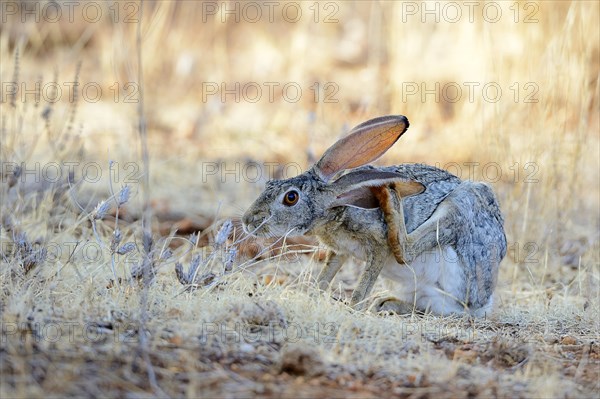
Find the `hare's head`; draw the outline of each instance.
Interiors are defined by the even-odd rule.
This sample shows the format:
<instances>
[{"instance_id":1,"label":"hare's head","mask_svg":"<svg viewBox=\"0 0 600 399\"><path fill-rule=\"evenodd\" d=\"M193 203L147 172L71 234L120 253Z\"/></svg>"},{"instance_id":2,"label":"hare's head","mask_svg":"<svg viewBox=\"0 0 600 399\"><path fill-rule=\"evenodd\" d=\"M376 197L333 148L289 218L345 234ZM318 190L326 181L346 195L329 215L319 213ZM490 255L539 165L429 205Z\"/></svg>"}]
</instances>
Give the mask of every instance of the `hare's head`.
<instances>
[{"instance_id":1,"label":"hare's head","mask_svg":"<svg viewBox=\"0 0 600 399\"><path fill-rule=\"evenodd\" d=\"M393 183L406 185L405 192L420 192L423 188L420 184L403 180L396 173L370 168L362 168L348 172L334 179L343 172L365 165L375 160L391 147L408 128L409 123L406 117L400 115L375 118L356 126L349 135L341 139L328 149L319 161L310 169L301 175L283 180L273 180L268 182L264 191L245 213L242 219L245 230L249 233L262 236L302 235L308 232L320 222L331 208L341 206L355 206L365 208L373 208L379 206L369 188Z\"/></svg>"}]
</instances>

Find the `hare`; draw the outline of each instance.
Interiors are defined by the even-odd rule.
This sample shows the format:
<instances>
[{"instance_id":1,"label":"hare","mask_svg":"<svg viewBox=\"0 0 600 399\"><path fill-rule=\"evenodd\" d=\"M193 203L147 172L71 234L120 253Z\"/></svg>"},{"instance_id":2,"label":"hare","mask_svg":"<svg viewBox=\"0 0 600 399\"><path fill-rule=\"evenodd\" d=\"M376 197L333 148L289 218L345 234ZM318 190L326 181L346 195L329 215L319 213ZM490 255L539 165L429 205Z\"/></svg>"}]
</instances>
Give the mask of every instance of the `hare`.
<instances>
[{"instance_id":1,"label":"hare","mask_svg":"<svg viewBox=\"0 0 600 399\"><path fill-rule=\"evenodd\" d=\"M356 126L349 134L331 146L312 168L294 178L268 181L264 191L242 217L243 228L247 233L260 236L314 235L328 250L325 264L317 279L319 287L325 290L350 255L367 263L351 298L351 306L362 310L379 274L400 283L400 288L394 298L380 300L374 307L376 311L411 312L430 312L437 315L468 314L480 317L490 312L500 262L506 254L506 241L500 209L492 190L487 184L463 180L443 170L422 164L406 164L384 167L376 167L367 165L382 155L406 132L409 122L405 116L394 115L375 118Z\"/></svg>"}]
</instances>

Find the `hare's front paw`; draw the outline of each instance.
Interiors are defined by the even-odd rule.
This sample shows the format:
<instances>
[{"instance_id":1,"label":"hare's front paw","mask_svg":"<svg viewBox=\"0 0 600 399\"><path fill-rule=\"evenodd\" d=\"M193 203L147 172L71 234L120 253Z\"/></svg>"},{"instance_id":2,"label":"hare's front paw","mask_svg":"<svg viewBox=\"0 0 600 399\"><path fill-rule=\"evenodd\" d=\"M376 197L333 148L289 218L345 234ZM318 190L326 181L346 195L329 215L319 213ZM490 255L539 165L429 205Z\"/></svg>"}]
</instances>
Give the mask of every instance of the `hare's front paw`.
<instances>
[{"instance_id":1,"label":"hare's front paw","mask_svg":"<svg viewBox=\"0 0 600 399\"><path fill-rule=\"evenodd\" d=\"M373 312L378 313L388 312L389 313L401 315L411 314L415 311L413 303L409 303L401 300L394 297L386 297L376 300L372 305L370 310Z\"/></svg>"}]
</instances>

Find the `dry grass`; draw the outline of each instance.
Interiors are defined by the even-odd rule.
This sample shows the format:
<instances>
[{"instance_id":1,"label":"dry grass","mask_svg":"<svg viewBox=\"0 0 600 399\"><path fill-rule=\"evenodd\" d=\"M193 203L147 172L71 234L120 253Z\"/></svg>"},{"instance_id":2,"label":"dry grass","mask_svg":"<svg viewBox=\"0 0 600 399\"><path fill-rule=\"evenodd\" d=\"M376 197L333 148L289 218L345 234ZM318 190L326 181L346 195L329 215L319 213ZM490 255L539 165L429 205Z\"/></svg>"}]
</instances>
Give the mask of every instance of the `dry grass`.
<instances>
[{"instance_id":1,"label":"dry grass","mask_svg":"<svg viewBox=\"0 0 600 399\"><path fill-rule=\"evenodd\" d=\"M81 396L294 397L475 396L596 397L600 390L600 178L600 82L599 5L595 2L491 2L502 7L500 22L486 22L477 7L471 24L465 5L459 23L421 21L423 3L363 2L321 3L318 24L309 3L302 2L303 17L293 24L281 17L282 3L269 23L267 7L260 22L221 20L221 13L206 16L206 3L190 1L145 3L142 16L130 2L119 3L119 22L110 22L111 9L103 8L104 18L95 23L83 20L80 5L71 24L64 8L61 23L20 21L21 2L12 16L3 1L0 47L2 89L0 151L2 182L0 193L1 290L0 393L1 397ZM501 267L495 314L486 321L452 317L378 315L353 311L341 301L354 286L361 264L349 265L337 276L335 292L319 293L313 283L321 254L311 241L296 240L257 261L248 258L266 244L241 239L235 226L225 240L214 220L239 216L261 189L268 171L284 176L305 168L349 127L371 117L391 113L405 113L412 123L408 134L379 163L422 162L444 166L456 174L493 183L505 215L509 252ZM150 156L149 183L146 188L138 131L140 96L134 89L142 87ZM464 95L454 102L454 92L440 92L440 97L405 94L408 88L461 87ZM234 95L206 94L213 83L231 88L237 82L250 88L236 103ZM150 197L153 237L144 239L141 222L146 191ZM503 90L498 102L487 101L479 88L493 81ZM287 101L280 89L289 81L299 86L303 93L298 102ZM122 21L129 12L141 19L142 54L137 58L137 24ZM71 102L66 92L73 81L79 81L79 95ZM252 81L262 87L263 97L253 103ZM63 90L56 104L52 100L52 81ZM10 95L11 81L30 91ZM476 82L473 101L468 100L467 82ZM385 295L387 286L380 281L372 296ZM35 102L34 83L41 82L41 101ZM90 100L95 92L90 84L103 90L98 103ZM325 15L334 10L338 22L324 23ZM266 82L277 82L270 102ZM519 23L514 23L514 3L519 7ZM314 82L323 90L315 102ZM537 22L522 23L532 11ZM178 261L182 267L179 282L174 269ZM143 84L138 81L140 61L144 72ZM263 175L254 179L255 161ZM19 177L14 165L26 167ZM471 174L467 162L478 162ZM405 7L415 4L416 16ZM322 101L331 94L337 103Z\"/></svg>"}]
</instances>

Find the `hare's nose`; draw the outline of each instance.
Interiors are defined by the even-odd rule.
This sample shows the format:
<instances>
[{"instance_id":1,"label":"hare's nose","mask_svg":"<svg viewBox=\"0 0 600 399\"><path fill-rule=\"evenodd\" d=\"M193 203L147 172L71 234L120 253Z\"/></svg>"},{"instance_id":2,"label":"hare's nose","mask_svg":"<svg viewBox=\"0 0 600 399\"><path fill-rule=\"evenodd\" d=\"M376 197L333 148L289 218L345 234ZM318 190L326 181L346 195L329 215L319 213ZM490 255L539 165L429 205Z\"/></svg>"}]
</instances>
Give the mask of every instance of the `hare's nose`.
<instances>
[{"instance_id":1,"label":"hare's nose","mask_svg":"<svg viewBox=\"0 0 600 399\"><path fill-rule=\"evenodd\" d=\"M242 217L242 222L244 226L248 226L251 222L253 218L253 216L247 213L245 213Z\"/></svg>"},{"instance_id":2,"label":"hare's nose","mask_svg":"<svg viewBox=\"0 0 600 399\"><path fill-rule=\"evenodd\" d=\"M259 215L255 214L257 213L252 213L248 212L243 215L242 220L243 225L247 227L252 227L253 224L259 219Z\"/></svg>"}]
</instances>

